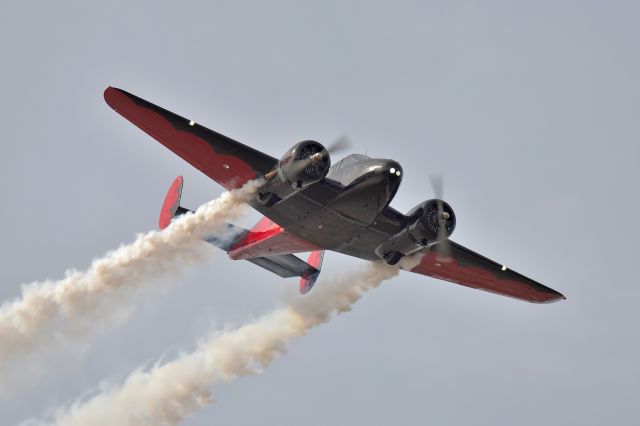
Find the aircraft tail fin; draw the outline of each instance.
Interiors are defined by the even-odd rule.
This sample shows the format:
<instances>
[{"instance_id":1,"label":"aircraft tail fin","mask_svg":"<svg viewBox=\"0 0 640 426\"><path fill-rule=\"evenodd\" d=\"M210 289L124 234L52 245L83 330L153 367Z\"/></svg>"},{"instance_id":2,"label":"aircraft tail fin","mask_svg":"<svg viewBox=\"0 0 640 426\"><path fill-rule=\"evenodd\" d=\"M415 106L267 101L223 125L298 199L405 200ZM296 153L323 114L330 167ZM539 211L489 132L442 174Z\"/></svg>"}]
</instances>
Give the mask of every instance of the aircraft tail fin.
<instances>
[{"instance_id":1,"label":"aircraft tail fin","mask_svg":"<svg viewBox=\"0 0 640 426\"><path fill-rule=\"evenodd\" d=\"M162 206L159 218L159 225L160 229L164 229L170 225L172 218L191 211L180 206L180 201L182 193L183 183L183 176L179 176L175 178L166 195Z\"/></svg>"},{"instance_id":2,"label":"aircraft tail fin","mask_svg":"<svg viewBox=\"0 0 640 426\"><path fill-rule=\"evenodd\" d=\"M181 215L192 211L180 205L180 203L184 181L182 176L178 176L174 180L169 189L165 197L161 210L159 218L159 225L160 229L166 228L174 218ZM231 247L245 236L249 231L241 227L226 222L221 229L217 231L215 235L206 236L204 240L213 245L228 252Z\"/></svg>"},{"instance_id":3,"label":"aircraft tail fin","mask_svg":"<svg viewBox=\"0 0 640 426\"><path fill-rule=\"evenodd\" d=\"M299 282L299 289L300 293L304 295L310 291L313 287L319 276L324 255L324 250L319 250L311 252L307 260L307 264L314 269L314 270L302 275Z\"/></svg>"}]
</instances>

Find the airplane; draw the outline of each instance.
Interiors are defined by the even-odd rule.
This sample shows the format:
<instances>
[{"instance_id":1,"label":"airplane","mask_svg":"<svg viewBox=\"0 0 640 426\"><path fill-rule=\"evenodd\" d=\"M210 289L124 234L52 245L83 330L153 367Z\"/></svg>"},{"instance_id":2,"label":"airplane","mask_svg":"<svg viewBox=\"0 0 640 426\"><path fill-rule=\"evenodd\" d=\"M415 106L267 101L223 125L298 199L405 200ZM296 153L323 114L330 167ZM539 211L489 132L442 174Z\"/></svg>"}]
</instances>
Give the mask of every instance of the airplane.
<instances>
[{"instance_id":1,"label":"airplane","mask_svg":"<svg viewBox=\"0 0 640 426\"><path fill-rule=\"evenodd\" d=\"M231 259L249 261L282 277L299 277L299 292L305 295L313 287L320 273L324 252L328 250L371 261L382 260L392 266L408 255L421 254L420 263L409 271L532 303L548 303L566 299L562 294L481 255L449 239L456 225L456 216L451 206L439 197L422 202L405 215L389 206L402 181L403 169L395 160L373 158L360 154L352 154L332 165L328 149L318 142L307 140L297 143L279 160L118 88L108 87L104 93L105 102L118 113L169 149L228 190L236 189L257 178L263 178L265 183L248 203L264 216L250 231L228 223L224 232L232 238L209 237L204 240L226 251ZM174 181L166 195L159 219L160 229L167 227L173 218L190 211L179 204L184 180L179 176ZM294 254L311 252L306 262Z\"/></svg>"}]
</instances>

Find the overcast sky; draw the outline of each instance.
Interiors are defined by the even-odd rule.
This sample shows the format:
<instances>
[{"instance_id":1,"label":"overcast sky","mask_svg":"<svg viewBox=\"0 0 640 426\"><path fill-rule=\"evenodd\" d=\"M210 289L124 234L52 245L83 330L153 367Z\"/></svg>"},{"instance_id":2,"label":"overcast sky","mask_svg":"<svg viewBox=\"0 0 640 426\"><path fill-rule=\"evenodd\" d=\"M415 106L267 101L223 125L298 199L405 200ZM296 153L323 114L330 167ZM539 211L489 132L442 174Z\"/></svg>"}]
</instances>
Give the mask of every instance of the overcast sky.
<instances>
[{"instance_id":1,"label":"overcast sky","mask_svg":"<svg viewBox=\"0 0 640 426\"><path fill-rule=\"evenodd\" d=\"M21 283L62 276L69 267L85 268L92 259L154 227L164 193L176 174L185 175L184 205L192 208L219 195L223 189L112 111L101 97L106 85L120 87L278 158L298 140L314 139L327 143L346 132L354 143L353 151L400 161L405 177L392 206L404 212L431 196L428 174L443 172L446 198L459 219L452 239L562 292L569 300L549 305L533 305L406 273L366 296L353 310L294 342L288 353L263 374L216 388L217 402L189 418L184 425L326 424L535 425L637 425L640 400L637 255L640 167L640 54L640 3L632 1L517 1L272 2L78 1L36 2L5 0L0 3L0 120L2 142L0 191L3 195L0 300L18 297ZM0 399L1 424L15 424L75 400L104 381L117 383L139 365L189 349L213 326L239 324L279 306L295 279L284 280L247 262L235 262L212 250L211 261L134 299L135 312L129 322L78 344L54 349L13 367L25 381ZM327 254L319 285L363 262L335 254ZM244 224L257 220L253 213Z\"/></svg>"}]
</instances>

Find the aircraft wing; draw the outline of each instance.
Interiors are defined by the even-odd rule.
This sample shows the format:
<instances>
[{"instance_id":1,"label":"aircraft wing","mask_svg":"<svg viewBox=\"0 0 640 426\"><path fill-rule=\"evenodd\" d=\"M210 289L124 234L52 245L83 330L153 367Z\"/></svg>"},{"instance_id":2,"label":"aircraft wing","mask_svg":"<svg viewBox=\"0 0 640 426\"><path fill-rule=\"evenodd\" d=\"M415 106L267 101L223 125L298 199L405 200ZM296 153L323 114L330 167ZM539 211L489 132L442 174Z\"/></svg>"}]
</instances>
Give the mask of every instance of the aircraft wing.
<instances>
[{"instance_id":1,"label":"aircraft wing","mask_svg":"<svg viewBox=\"0 0 640 426\"><path fill-rule=\"evenodd\" d=\"M534 303L548 303L566 299L562 294L491 260L450 240L450 248L446 251L439 243L433 246L425 252L420 264L410 271L466 286Z\"/></svg>"},{"instance_id":2,"label":"aircraft wing","mask_svg":"<svg viewBox=\"0 0 640 426\"><path fill-rule=\"evenodd\" d=\"M114 110L202 172L229 190L240 187L248 181L265 174L276 166L277 160L270 156L204 127L188 119L184 118L120 89L109 87L104 92L105 101Z\"/></svg>"}]
</instances>

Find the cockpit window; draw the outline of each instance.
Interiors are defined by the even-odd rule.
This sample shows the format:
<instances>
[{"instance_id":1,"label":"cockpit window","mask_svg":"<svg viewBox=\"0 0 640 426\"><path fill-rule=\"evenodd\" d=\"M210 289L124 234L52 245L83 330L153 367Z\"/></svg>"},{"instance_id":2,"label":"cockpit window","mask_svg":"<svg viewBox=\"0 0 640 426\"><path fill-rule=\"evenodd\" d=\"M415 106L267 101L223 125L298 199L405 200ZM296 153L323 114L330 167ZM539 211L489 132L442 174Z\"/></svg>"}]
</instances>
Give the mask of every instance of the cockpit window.
<instances>
[{"instance_id":1,"label":"cockpit window","mask_svg":"<svg viewBox=\"0 0 640 426\"><path fill-rule=\"evenodd\" d=\"M333 166L337 169L344 167L357 162L370 159L371 158L367 156L362 154L351 154L343 159L337 163Z\"/></svg>"},{"instance_id":2,"label":"cockpit window","mask_svg":"<svg viewBox=\"0 0 640 426\"><path fill-rule=\"evenodd\" d=\"M371 159L368 156L360 154L351 154L332 166L326 177L340 183L343 187L348 185L364 173L364 169L358 166L352 167L348 167L360 162L364 162Z\"/></svg>"}]
</instances>

